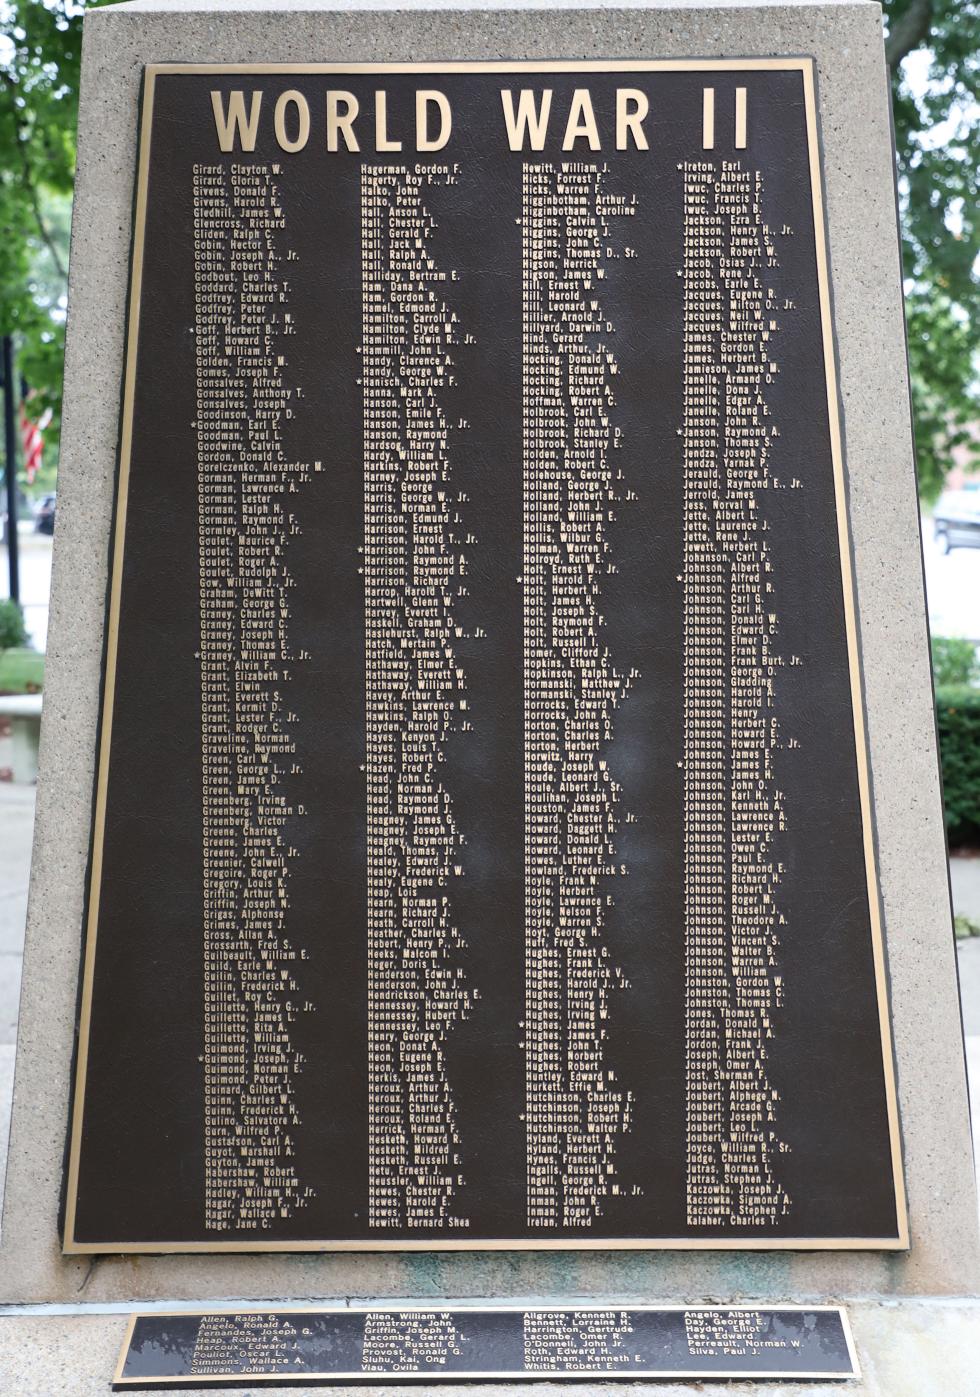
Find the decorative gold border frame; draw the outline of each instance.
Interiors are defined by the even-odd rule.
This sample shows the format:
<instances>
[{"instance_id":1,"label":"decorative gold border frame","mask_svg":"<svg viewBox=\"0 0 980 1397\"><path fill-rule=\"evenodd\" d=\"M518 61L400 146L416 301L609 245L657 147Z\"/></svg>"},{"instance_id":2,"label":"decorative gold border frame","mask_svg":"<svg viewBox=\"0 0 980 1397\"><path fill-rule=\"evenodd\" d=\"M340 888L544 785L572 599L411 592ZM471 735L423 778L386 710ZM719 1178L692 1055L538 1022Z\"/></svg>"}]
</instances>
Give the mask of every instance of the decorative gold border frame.
<instances>
[{"instance_id":1,"label":"decorative gold border frame","mask_svg":"<svg viewBox=\"0 0 980 1397\"><path fill-rule=\"evenodd\" d=\"M446 1384L470 1380L505 1380L513 1383L547 1381L615 1380L631 1382L650 1379L723 1380L740 1379L845 1381L862 1377L847 1311L836 1305L769 1304L695 1305L671 1304L553 1304L520 1306L515 1304L463 1305L456 1303L396 1304L385 1302L370 1306L331 1307L286 1305L226 1308L197 1308L133 1312L129 1318L112 1382L113 1388L182 1387L212 1384L279 1385L286 1376L290 1384L357 1381L366 1386L423 1381ZM681 1370L593 1370L574 1372L558 1370L536 1372L500 1371L366 1373L362 1371L286 1374L123 1377L125 1364L138 1320L146 1318L193 1317L251 1314L340 1314L397 1313L405 1311L460 1314L570 1312L681 1312L694 1311L782 1313L789 1310L810 1313L834 1313L839 1316L851 1368L850 1372L802 1372L737 1369L722 1371L689 1369Z\"/></svg>"},{"instance_id":2,"label":"decorative gold border frame","mask_svg":"<svg viewBox=\"0 0 980 1397\"><path fill-rule=\"evenodd\" d=\"M71 1114L63 1250L64 1254L447 1251L780 1250L907 1250L909 1229L902 1161L894 1056L889 1016L883 931L875 855L869 765L843 455L815 84L815 61L809 57L773 58L677 60L288 64L147 64L140 133L115 526L112 547L104 695L101 719L76 1071ZM389 73L442 73L689 72L772 71L800 71L803 81L823 348L864 851L898 1230L894 1237L795 1238L758 1236L718 1237L506 1239L367 1239L324 1241L232 1241L93 1243L76 1240L75 1225L100 894L130 464L154 92L157 75L219 75Z\"/></svg>"}]
</instances>

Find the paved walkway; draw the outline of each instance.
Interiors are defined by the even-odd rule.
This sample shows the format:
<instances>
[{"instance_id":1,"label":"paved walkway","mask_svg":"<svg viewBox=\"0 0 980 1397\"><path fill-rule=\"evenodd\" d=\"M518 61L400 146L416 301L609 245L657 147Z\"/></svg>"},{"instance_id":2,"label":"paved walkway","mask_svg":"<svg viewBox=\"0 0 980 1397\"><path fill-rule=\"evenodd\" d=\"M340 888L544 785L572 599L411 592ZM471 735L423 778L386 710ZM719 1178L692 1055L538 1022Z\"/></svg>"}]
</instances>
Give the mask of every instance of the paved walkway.
<instances>
[{"instance_id":1,"label":"paved walkway","mask_svg":"<svg viewBox=\"0 0 980 1397\"><path fill-rule=\"evenodd\" d=\"M980 855L963 856L955 855L950 859L950 872L954 906L957 914L968 917L980 927Z\"/></svg>"},{"instance_id":2,"label":"paved walkway","mask_svg":"<svg viewBox=\"0 0 980 1397\"><path fill-rule=\"evenodd\" d=\"M975 1160L980 1178L980 935L958 941L960 986L970 1090ZM957 915L966 917L980 927L980 857L954 857L949 861L954 907Z\"/></svg>"},{"instance_id":3,"label":"paved walkway","mask_svg":"<svg viewBox=\"0 0 980 1397\"><path fill-rule=\"evenodd\" d=\"M31 525L22 522L18 531L20 555L20 596L26 625L34 647L42 652L46 649L52 558L52 536L35 534ZM9 588L5 549L0 547L0 600L8 595Z\"/></svg>"},{"instance_id":4,"label":"paved walkway","mask_svg":"<svg viewBox=\"0 0 980 1397\"><path fill-rule=\"evenodd\" d=\"M7 1140L13 1081L14 1057L34 813L35 793L33 788L0 783L0 1198L6 1167Z\"/></svg>"}]
</instances>

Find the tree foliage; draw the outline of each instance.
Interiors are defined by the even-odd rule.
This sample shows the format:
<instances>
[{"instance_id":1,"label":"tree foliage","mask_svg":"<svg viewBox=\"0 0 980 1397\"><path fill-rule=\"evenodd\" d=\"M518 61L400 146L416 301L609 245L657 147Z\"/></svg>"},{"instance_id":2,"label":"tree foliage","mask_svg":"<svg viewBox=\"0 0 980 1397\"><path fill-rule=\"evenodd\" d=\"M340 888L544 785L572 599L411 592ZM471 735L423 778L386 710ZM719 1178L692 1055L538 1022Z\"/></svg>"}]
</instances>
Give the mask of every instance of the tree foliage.
<instances>
[{"instance_id":1,"label":"tree foliage","mask_svg":"<svg viewBox=\"0 0 980 1397\"><path fill-rule=\"evenodd\" d=\"M980 417L978 334L980 327L980 4L977 0L884 0L887 29L886 55L892 76L909 343L920 490L927 499L938 493L958 445L976 450L975 429Z\"/></svg>"},{"instance_id":2,"label":"tree foliage","mask_svg":"<svg viewBox=\"0 0 980 1397\"><path fill-rule=\"evenodd\" d=\"M82 18L85 10L114 0L0 0L0 333L15 335L18 372L33 391L32 408L36 417L49 407L53 416L45 433L46 459L55 457L59 437L71 198L75 164L75 144L80 68Z\"/></svg>"},{"instance_id":3,"label":"tree foliage","mask_svg":"<svg viewBox=\"0 0 980 1397\"><path fill-rule=\"evenodd\" d=\"M980 693L974 686L937 686L936 695L937 724L942 764L944 805L949 842L953 846L968 844L975 846L980 842Z\"/></svg>"},{"instance_id":4,"label":"tree foliage","mask_svg":"<svg viewBox=\"0 0 980 1397\"><path fill-rule=\"evenodd\" d=\"M27 644L28 636L23 617L23 612L19 604L9 599L0 599L0 657L9 649Z\"/></svg>"},{"instance_id":5,"label":"tree foliage","mask_svg":"<svg viewBox=\"0 0 980 1397\"><path fill-rule=\"evenodd\" d=\"M933 635L931 639L932 664L934 681L937 687L954 685L959 686L977 686L980 681L980 658L974 641L961 637L948 637Z\"/></svg>"},{"instance_id":6,"label":"tree foliage","mask_svg":"<svg viewBox=\"0 0 980 1397\"><path fill-rule=\"evenodd\" d=\"M60 420L60 390L66 286L67 242L65 220L52 215L60 196L62 207L70 195L74 171L74 142L80 58L81 9L69 0L48 4L35 0L5 0L0 11L0 332L16 335L19 371L38 392L37 407L50 406L54 413L48 440L56 441Z\"/></svg>"}]
</instances>

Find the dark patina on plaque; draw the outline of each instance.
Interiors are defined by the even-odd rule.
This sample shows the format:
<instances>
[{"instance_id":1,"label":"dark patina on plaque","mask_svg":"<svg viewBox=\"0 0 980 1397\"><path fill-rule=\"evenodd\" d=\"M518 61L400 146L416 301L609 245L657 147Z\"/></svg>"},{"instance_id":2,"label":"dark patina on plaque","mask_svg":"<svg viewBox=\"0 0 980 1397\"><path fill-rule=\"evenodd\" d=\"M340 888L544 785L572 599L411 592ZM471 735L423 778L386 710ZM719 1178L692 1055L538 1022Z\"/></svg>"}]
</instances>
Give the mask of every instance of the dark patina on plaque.
<instances>
[{"instance_id":1,"label":"dark patina on plaque","mask_svg":"<svg viewBox=\"0 0 980 1397\"><path fill-rule=\"evenodd\" d=\"M106 670L65 1224L66 1251L903 1246L907 1243L837 398L812 62L784 60L146 70Z\"/></svg>"},{"instance_id":2,"label":"dark patina on plaque","mask_svg":"<svg viewBox=\"0 0 980 1397\"><path fill-rule=\"evenodd\" d=\"M645 1378L727 1379L837 1379L860 1376L846 1314L839 1307L441 1307L426 1306L412 1309L357 1309L135 1314L131 1319L114 1380L115 1389L201 1386L326 1381L399 1383L474 1380L637 1380Z\"/></svg>"}]
</instances>

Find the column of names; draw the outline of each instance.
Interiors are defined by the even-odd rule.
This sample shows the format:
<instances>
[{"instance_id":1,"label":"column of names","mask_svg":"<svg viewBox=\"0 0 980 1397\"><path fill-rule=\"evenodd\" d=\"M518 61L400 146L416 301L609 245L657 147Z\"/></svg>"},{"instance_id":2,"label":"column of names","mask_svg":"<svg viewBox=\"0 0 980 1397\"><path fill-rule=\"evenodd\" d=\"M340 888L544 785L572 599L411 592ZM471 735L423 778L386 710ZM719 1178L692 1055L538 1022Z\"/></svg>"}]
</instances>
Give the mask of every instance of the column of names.
<instances>
[{"instance_id":1,"label":"column of names","mask_svg":"<svg viewBox=\"0 0 980 1397\"><path fill-rule=\"evenodd\" d=\"M457 1200L463 1180L461 1147L444 1049L447 1035L472 1004L460 959L465 943L454 920L453 887L464 876L463 843L443 762L449 733L471 729L465 672L458 651L463 631L454 613L468 569L458 496L452 482L450 406L461 334L456 313L443 297L449 272L438 266L430 247L436 224L425 200L456 175L417 174L402 166L364 166L361 176L364 450L368 897L368 1062L369 1217L372 1228L460 1228L468 1225Z\"/></svg>"},{"instance_id":2,"label":"column of names","mask_svg":"<svg viewBox=\"0 0 980 1397\"><path fill-rule=\"evenodd\" d=\"M769 467L778 433L766 399L766 386L778 372L772 344L779 327L767 278L775 264L774 240L762 214L762 175L733 161L719 167L708 161L682 164L684 210L683 604L684 608L684 871L686 978L687 1218L690 1226L771 1227L787 1213L791 1202L779 1179L778 1158L788 1148L776 1130L778 1092L770 1081L768 1061L784 993L778 953L785 918L777 903L782 871L774 844L786 824L783 794L776 784L772 757L780 741L774 699L781 658L773 649L779 621L765 501L778 484Z\"/></svg>"},{"instance_id":3,"label":"column of names","mask_svg":"<svg viewBox=\"0 0 980 1397\"><path fill-rule=\"evenodd\" d=\"M295 1134L300 1125L295 1083L305 1064L293 1043L293 1024L311 1005L303 1000L300 967L307 954L289 935L289 889L296 852L289 840L290 822L304 810L290 790L299 768L295 731L298 720L289 705L290 674L305 657L291 642L287 541L298 526L289 501L310 478L310 466L288 458L283 438L284 417L301 390L289 382L286 350L293 330L282 247L286 231L275 168L259 164L194 167L196 406L200 596L199 662L202 723L205 1186L205 1225L210 1231L259 1230L295 1213L312 1195L295 1167Z\"/></svg>"},{"instance_id":4,"label":"column of names","mask_svg":"<svg viewBox=\"0 0 980 1397\"><path fill-rule=\"evenodd\" d=\"M604 171L584 161L525 165L523 176L523 550L525 734L525 898L527 1215L530 1228L591 1227L621 1186L615 1166L617 1140L631 1128L632 1093L618 1083L605 1058L613 992L628 987L622 971L611 959L603 936L615 880L628 872L616 857L615 833L623 817L621 784L613 777L606 755L613 736L613 716L637 675L620 669L603 636L602 581L614 565L606 522L615 498L613 456L621 437L613 422L617 363L600 297L614 220L634 214L634 204L609 192Z\"/></svg>"}]
</instances>

